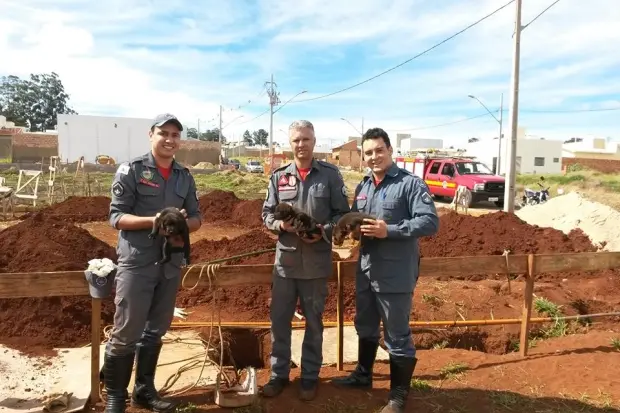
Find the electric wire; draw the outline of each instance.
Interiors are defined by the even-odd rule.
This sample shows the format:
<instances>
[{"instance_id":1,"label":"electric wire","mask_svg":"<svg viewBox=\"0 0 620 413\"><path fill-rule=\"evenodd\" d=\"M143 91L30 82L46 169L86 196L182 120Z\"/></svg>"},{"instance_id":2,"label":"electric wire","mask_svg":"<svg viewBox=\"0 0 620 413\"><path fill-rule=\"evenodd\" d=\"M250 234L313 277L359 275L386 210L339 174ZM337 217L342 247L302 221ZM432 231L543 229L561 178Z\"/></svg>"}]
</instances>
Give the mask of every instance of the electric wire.
<instances>
[{"instance_id":1,"label":"electric wire","mask_svg":"<svg viewBox=\"0 0 620 413\"><path fill-rule=\"evenodd\" d=\"M306 99L298 100L290 103L299 103L318 100L332 96L355 88L369 82L394 70L424 55L447 42L494 15L514 2L516 0L512 0L507 3L456 33L446 38L440 42L395 66L361 82L355 84L346 88L324 95Z\"/></svg>"}]
</instances>

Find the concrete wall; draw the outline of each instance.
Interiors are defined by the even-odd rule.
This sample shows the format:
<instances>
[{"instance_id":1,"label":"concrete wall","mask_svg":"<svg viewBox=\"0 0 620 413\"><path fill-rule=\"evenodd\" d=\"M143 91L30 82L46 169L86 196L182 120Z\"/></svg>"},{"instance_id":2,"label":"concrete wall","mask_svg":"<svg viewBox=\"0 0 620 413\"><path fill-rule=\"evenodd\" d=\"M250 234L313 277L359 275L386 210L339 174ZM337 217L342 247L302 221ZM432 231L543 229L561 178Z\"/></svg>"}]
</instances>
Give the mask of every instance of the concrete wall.
<instances>
[{"instance_id":1,"label":"concrete wall","mask_svg":"<svg viewBox=\"0 0 620 413\"><path fill-rule=\"evenodd\" d=\"M143 118L111 117L61 114L58 118L59 153L63 161L73 162L84 156L86 162L94 162L97 156L101 154L111 156L118 163L127 161L149 151L150 147L148 135L153 119ZM186 139L187 128L183 129L182 138Z\"/></svg>"},{"instance_id":2,"label":"concrete wall","mask_svg":"<svg viewBox=\"0 0 620 413\"><path fill-rule=\"evenodd\" d=\"M517 173L526 174L548 174L561 173L562 169L562 141L521 138L517 142L517 150L516 169ZM491 139L468 144L464 147L468 150L464 155L471 156L476 156L477 160L485 164L490 168L494 170L496 165L498 152L498 139ZM507 168L506 143L510 139L502 139L500 174L504 175Z\"/></svg>"}]
</instances>

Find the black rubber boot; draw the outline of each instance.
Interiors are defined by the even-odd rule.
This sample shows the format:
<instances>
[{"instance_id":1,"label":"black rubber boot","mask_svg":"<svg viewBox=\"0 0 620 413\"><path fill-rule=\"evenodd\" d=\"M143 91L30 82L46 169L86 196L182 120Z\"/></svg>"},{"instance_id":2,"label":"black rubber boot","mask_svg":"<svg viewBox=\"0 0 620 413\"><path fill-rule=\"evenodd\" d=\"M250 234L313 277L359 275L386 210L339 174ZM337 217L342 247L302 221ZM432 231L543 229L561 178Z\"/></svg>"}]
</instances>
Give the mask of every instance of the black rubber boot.
<instances>
[{"instance_id":1,"label":"black rubber boot","mask_svg":"<svg viewBox=\"0 0 620 413\"><path fill-rule=\"evenodd\" d=\"M136 353L136 372L135 385L132 393L131 402L132 407L144 408L156 412L166 412L177 408L177 403L161 399L155 387L154 380L157 363L161 349L161 345L157 346L138 346Z\"/></svg>"},{"instance_id":2,"label":"black rubber boot","mask_svg":"<svg viewBox=\"0 0 620 413\"><path fill-rule=\"evenodd\" d=\"M398 357L390 355L390 390L388 404L382 409L380 413L404 413L413 374L417 360L416 358L404 357Z\"/></svg>"},{"instance_id":3,"label":"black rubber boot","mask_svg":"<svg viewBox=\"0 0 620 413\"><path fill-rule=\"evenodd\" d=\"M111 356L105 353L104 360L104 365L102 371L103 380L106 391L106 398L105 413L125 413L126 401L128 394L127 390L131 377L134 359L134 353L123 356Z\"/></svg>"},{"instance_id":4,"label":"black rubber boot","mask_svg":"<svg viewBox=\"0 0 620 413\"><path fill-rule=\"evenodd\" d=\"M372 378L373 368L376 357L378 346L379 346L378 342L366 339L358 339L358 362L354 371L346 377L333 379L332 383L338 386L357 388L372 388Z\"/></svg>"}]
</instances>

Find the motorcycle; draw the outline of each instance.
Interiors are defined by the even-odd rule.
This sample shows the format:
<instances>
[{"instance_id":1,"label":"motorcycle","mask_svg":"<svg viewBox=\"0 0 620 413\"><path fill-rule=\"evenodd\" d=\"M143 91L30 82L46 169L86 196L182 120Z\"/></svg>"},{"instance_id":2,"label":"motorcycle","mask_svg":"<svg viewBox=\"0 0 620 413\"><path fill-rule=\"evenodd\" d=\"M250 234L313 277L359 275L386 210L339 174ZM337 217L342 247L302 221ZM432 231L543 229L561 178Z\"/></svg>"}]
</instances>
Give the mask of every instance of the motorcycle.
<instances>
[{"instance_id":1,"label":"motorcycle","mask_svg":"<svg viewBox=\"0 0 620 413\"><path fill-rule=\"evenodd\" d=\"M541 188L538 192L529 188L524 188L524 193L522 199L522 206L542 204L548 200L550 196L549 191L550 187L545 187L540 181L537 185Z\"/></svg>"}]
</instances>

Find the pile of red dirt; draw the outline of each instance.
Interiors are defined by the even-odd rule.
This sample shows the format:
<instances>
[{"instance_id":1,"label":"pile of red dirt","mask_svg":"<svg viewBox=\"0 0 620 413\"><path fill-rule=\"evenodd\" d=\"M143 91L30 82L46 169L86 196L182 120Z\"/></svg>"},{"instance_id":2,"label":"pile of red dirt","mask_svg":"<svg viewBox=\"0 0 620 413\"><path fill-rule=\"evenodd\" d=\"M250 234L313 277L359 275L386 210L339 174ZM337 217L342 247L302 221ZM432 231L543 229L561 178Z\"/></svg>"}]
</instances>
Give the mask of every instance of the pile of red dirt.
<instances>
[{"instance_id":1,"label":"pile of red dirt","mask_svg":"<svg viewBox=\"0 0 620 413\"><path fill-rule=\"evenodd\" d=\"M79 196L68 197L65 201L52 205L37 212L42 213L48 216L54 216L67 222L76 223L82 223L98 221L107 221L109 212L111 199L109 197L101 196L82 197ZM22 218L29 218L36 213L27 213Z\"/></svg>"},{"instance_id":2,"label":"pile of red dirt","mask_svg":"<svg viewBox=\"0 0 620 413\"><path fill-rule=\"evenodd\" d=\"M206 194L199 198L200 209L203 222L208 223L214 223L241 226L249 228L261 227L263 224L261 216L263 200L243 200L238 198L232 191L215 190Z\"/></svg>"},{"instance_id":3,"label":"pile of red dirt","mask_svg":"<svg viewBox=\"0 0 620 413\"><path fill-rule=\"evenodd\" d=\"M451 211L441 216L439 232L434 237L425 237L420 239L420 251L422 257L445 257L487 255L501 255L506 250L510 250L512 254L549 253L592 252L597 250L586 234L579 229L572 230L568 235L553 228L545 228L531 225L512 214L501 211L478 216L464 215Z\"/></svg>"},{"instance_id":4,"label":"pile of red dirt","mask_svg":"<svg viewBox=\"0 0 620 413\"><path fill-rule=\"evenodd\" d=\"M208 240L204 239L192 244L191 259L193 263L205 263L220 259L263 250L275 249L277 237L262 229L256 229L234 238L226 238L219 240ZM270 297L270 287L262 285L249 286L229 287L219 290L219 303L233 314L239 311L246 312L250 311L256 313L259 319L263 319L268 312L268 301ZM181 307L193 306L203 303L209 303L213 295L205 292L203 288L189 291L181 289L177 297L177 305ZM226 262L227 265L273 264L275 260L275 252L266 252L257 255L233 259ZM332 260L340 260L338 253L332 252Z\"/></svg>"},{"instance_id":5,"label":"pile of red dirt","mask_svg":"<svg viewBox=\"0 0 620 413\"><path fill-rule=\"evenodd\" d=\"M114 248L92 236L85 230L75 226L64 219L38 213L25 220L0 232L0 273L63 271L80 271L87 268L89 260L95 258L109 258L115 261L117 257ZM0 300L0 342L29 354L41 354L55 347L71 347L83 345L90 341L90 297L77 297L21 298ZM102 319L105 325L113 320L114 307L111 299L103 302Z\"/></svg>"}]
</instances>

